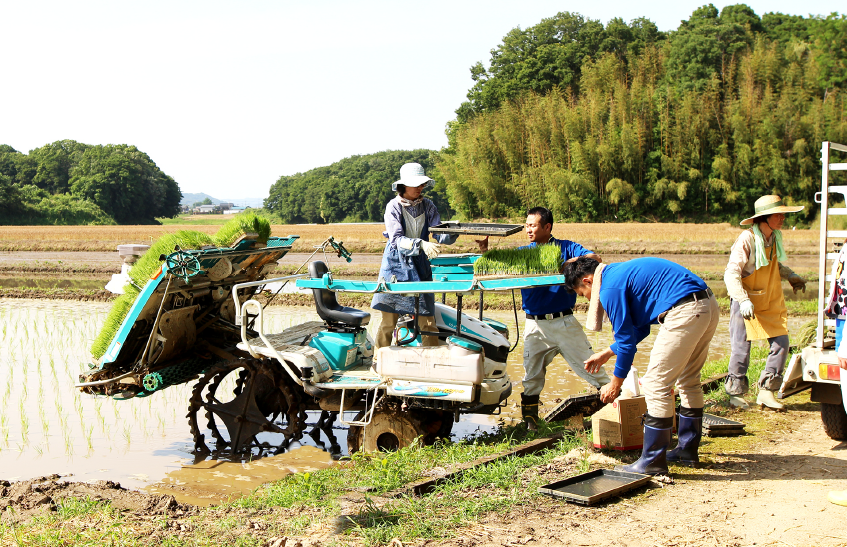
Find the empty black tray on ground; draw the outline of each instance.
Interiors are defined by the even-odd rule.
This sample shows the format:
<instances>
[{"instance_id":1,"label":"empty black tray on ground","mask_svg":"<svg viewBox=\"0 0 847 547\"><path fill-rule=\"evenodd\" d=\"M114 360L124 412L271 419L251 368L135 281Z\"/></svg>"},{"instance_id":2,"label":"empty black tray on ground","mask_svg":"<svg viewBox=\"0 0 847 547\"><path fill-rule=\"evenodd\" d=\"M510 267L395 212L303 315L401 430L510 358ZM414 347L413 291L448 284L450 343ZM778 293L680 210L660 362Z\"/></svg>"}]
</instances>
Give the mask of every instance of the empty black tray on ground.
<instances>
[{"instance_id":1,"label":"empty black tray on ground","mask_svg":"<svg viewBox=\"0 0 847 547\"><path fill-rule=\"evenodd\" d=\"M573 416L580 415L584 417L590 417L606 404L601 402L599 392L592 393L571 395L563 400L543 418L547 422L563 421Z\"/></svg>"},{"instance_id":2,"label":"empty black tray on ground","mask_svg":"<svg viewBox=\"0 0 847 547\"><path fill-rule=\"evenodd\" d=\"M614 470L603 469L585 473L539 487L539 492L550 496L559 497L571 502L584 505L592 505L610 497L616 496L644 485L652 478L647 475Z\"/></svg>"},{"instance_id":3,"label":"empty black tray on ground","mask_svg":"<svg viewBox=\"0 0 847 547\"><path fill-rule=\"evenodd\" d=\"M517 233L523 230L523 225L488 223L469 223L448 222L429 228L429 231L433 233L459 234L468 235L492 236L505 237Z\"/></svg>"},{"instance_id":4,"label":"empty black tray on ground","mask_svg":"<svg viewBox=\"0 0 847 547\"><path fill-rule=\"evenodd\" d=\"M744 430L745 424L740 422L717 416L706 413L703 414L703 434L711 437L722 436L732 436L744 434Z\"/></svg>"}]
</instances>

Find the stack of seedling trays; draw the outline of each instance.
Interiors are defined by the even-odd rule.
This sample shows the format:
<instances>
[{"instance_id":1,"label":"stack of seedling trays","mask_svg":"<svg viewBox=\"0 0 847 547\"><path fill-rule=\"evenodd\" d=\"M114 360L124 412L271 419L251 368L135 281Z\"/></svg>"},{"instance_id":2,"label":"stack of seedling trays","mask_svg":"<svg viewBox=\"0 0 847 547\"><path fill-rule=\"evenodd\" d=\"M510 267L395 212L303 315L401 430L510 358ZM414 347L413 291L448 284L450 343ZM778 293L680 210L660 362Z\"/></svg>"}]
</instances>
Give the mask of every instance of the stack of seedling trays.
<instances>
[{"instance_id":1,"label":"stack of seedling trays","mask_svg":"<svg viewBox=\"0 0 847 547\"><path fill-rule=\"evenodd\" d=\"M740 422L717 416L705 413L703 417L703 427L702 431L703 435L711 437L731 436L735 436L744 434L744 430L745 424Z\"/></svg>"},{"instance_id":2,"label":"stack of seedling trays","mask_svg":"<svg viewBox=\"0 0 847 547\"><path fill-rule=\"evenodd\" d=\"M445 222L428 229L432 233L438 233L462 235L492 236L501 237L505 237L519 232L523 229L523 225L488 223L473 223Z\"/></svg>"}]
</instances>

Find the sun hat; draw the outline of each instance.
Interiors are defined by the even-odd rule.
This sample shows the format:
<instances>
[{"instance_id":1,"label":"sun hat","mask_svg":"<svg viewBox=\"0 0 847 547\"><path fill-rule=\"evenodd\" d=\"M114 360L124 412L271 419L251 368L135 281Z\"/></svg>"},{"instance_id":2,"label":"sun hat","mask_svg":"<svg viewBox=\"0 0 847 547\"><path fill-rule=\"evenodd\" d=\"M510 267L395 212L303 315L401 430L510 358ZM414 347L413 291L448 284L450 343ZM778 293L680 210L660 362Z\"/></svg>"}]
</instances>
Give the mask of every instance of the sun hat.
<instances>
[{"instance_id":1,"label":"sun hat","mask_svg":"<svg viewBox=\"0 0 847 547\"><path fill-rule=\"evenodd\" d=\"M749 225L753 224L753 220L758 217L779 213L794 213L802 210L805 206L789 206L783 205L782 199L776 195L768 195L760 198L754 203L754 215L741 221L739 225Z\"/></svg>"},{"instance_id":2,"label":"sun hat","mask_svg":"<svg viewBox=\"0 0 847 547\"><path fill-rule=\"evenodd\" d=\"M418 187L424 185L428 185L425 187L432 187L434 182L432 178L425 176L424 169L419 163L405 163L400 169L400 179L392 184L392 191L397 191L397 185L403 185L407 187Z\"/></svg>"}]
</instances>

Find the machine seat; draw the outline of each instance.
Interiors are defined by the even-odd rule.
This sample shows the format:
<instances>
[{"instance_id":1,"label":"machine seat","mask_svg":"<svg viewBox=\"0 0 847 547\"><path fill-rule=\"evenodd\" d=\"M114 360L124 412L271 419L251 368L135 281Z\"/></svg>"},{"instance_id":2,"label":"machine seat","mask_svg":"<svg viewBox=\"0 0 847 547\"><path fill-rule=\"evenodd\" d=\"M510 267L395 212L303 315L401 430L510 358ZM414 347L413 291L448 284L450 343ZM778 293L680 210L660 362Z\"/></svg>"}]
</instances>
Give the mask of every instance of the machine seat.
<instances>
[{"instance_id":1,"label":"machine seat","mask_svg":"<svg viewBox=\"0 0 847 547\"><path fill-rule=\"evenodd\" d=\"M342 306L338 303L334 292L326 289L312 289L318 316L331 326L364 327L369 323L370 313L353 308ZM308 266L310 277L320 279L329 271L324 261L313 261Z\"/></svg>"}]
</instances>

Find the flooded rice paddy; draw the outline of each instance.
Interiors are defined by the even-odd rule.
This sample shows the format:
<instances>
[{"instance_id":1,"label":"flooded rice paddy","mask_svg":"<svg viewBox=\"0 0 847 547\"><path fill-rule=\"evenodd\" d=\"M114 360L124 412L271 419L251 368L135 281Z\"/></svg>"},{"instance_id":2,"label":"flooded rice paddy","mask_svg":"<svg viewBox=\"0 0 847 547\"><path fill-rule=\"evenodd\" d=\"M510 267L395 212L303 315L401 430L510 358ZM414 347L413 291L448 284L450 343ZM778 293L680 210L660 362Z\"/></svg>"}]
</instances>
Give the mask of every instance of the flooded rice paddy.
<instances>
[{"instance_id":1,"label":"flooded rice paddy","mask_svg":"<svg viewBox=\"0 0 847 547\"><path fill-rule=\"evenodd\" d=\"M286 475L332 465L331 457L308 437L286 454L251 462L195 461L191 452L193 444L186 416L192 384L170 387L149 397L120 400L81 394L73 385L90 361L89 349L111 306L107 303L0 299L0 479L19 480L56 473L81 481L114 480L127 487L174 494L182 501L207 504L251 491L260 484ZM509 357L508 372L517 389L500 416L466 416L454 428L454 439L479 431L491 431L501 422L518 418L522 344ZM582 391L587 387L559 357L550 365L542 398L549 405L570 394ZM269 332L278 332L298 323L319 319L311 309L300 307L270 307L265 314ZM710 359L725 356L729 349L726 319L722 321L711 348ZM634 366L644 371L654 335L641 343ZM511 338L515 340L515 320L512 312L490 312L485 315L509 324ZM603 348L611 342L611 331L589 335L594 348ZM346 431L339 426L335 432L342 447L346 447ZM790 328L795 328L807 318L790 318ZM523 314L518 313L519 326L523 331ZM378 326L375 320L368 326L372 331ZM578 314L581 323L586 318Z\"/></svg>"}]
</instances>

